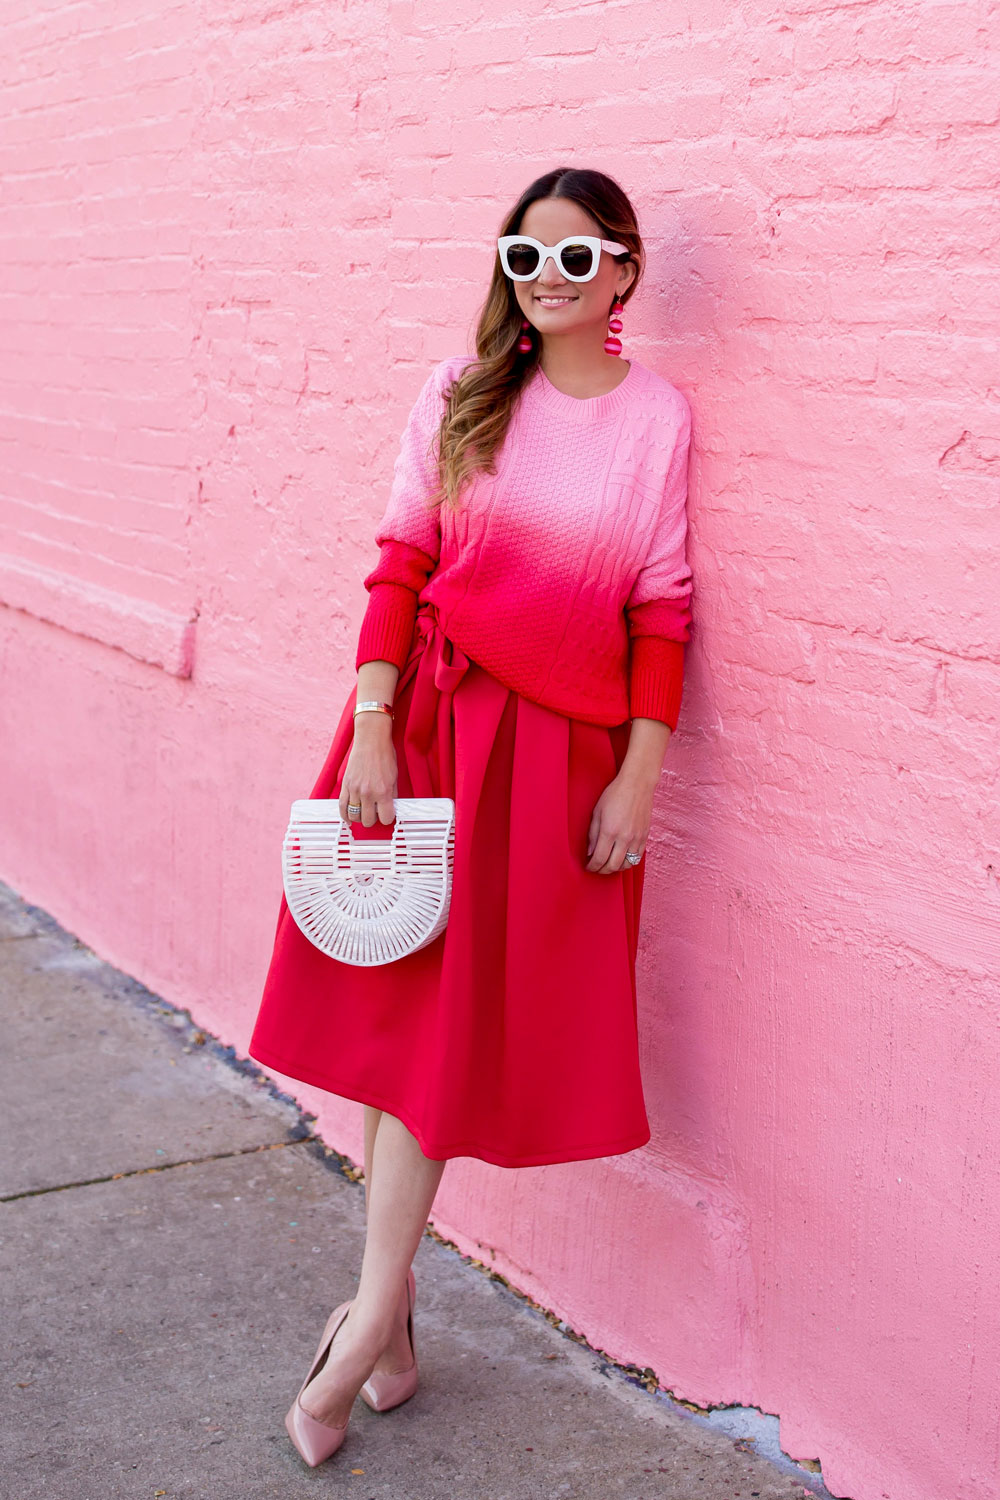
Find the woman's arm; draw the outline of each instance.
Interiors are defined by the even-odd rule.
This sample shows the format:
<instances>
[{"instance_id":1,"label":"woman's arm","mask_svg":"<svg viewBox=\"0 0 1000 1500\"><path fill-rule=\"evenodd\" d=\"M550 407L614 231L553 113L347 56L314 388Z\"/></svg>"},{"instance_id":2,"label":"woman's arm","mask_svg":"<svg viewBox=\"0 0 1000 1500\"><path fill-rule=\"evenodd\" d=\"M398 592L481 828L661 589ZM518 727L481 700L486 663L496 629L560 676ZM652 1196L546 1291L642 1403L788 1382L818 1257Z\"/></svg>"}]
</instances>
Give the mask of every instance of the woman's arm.
<instances>
[{"instance_id":1,"label":"woman's arm","mask_svg":"<svg viewBox=\"0 0 1000 1500\"><path fill-rule=\"evenodd\" d=\"M625 604L629 649L628 695L631 726L627 751L619 771L600 796L593 812L588 837L588 871L609 875L622 869L626 850L643 856L652 816L653 797L658 784L666 748L677 723L682 692L685 646L690 634L692 574L686 556L687 512L687 474L691 433L690 408L686 398L678 392L675 441L666 479L661 507L647 553Z\"/></svg>"},{"instance_id":2,"label":"woman's arm","mask_svg":"<svg viewBox=\"0 0 1000 1500\"><path fill-rule=\"evenodd\" d=\"M632 721L628 750L618 774L607 786L596 803L589 828L586 871L610 875L623 868L626 850L644 855L652 814L653 800L666 747L672 732L670 726L659 720L639 717Z\"/></svg>"},{"instance_id":3,"label":"woman's arm","mask_svg":"<svg viewBox=\"0 0 1000 1500\"><path fill-rule=\"evenodd\" d=\"M393 661L373 659L364 662L358 669L356 702L367 701L377 701L391 704L400 672L399 668ZM392 719L385 713L367 712L355 718L355 730L360 723L380 722L391 727Z\"/></svg>"},{"instance_id":4,"label":"woman's arm","mask_svg":"<svg viewBox=\"0 0 1000 1500\"><path fill-rule=\"evenodd\" d=\"M394 819L394 798L397 786L397 762L392 736L393 719L387 713L365 710L354 718L353 736L339 796L341 818L371 827L378 821L386 826ZM374 700L391 704L400 672L398 666L387 660L372 659L363 663L359 669L356 702ZM351 803L360 806L361 813L352 817L347 811Z\"/></svg>"},{"instance_id":5,"label":"woman's arm","mask_svg":"<svg viewBox=\"0 0 1000 1500\"><path fill-rule=\"evenodd\" d=\"M640 717L633 719L627 751L619 775L653 791L657 785L662 768L665 752L673 731L667 723L656 719Z\"/></svg>"}]
</instances>

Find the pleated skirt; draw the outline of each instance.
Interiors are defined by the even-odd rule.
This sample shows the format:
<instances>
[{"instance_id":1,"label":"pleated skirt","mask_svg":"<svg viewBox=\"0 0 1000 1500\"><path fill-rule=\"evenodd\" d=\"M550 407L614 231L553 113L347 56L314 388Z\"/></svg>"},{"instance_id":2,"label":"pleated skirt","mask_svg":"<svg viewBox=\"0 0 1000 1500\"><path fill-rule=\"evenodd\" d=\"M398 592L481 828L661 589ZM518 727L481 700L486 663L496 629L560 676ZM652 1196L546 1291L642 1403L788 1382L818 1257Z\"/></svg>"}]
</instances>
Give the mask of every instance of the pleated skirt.
<instances>
[{"instance_id":1,"label":"pleated skirt","mask_svg":"<svg viewBox=\"0 0 1000 1500\"><path fill-rule=\"evenodd\" d=\"M428 946L382 966L354 966L326 956L302 933L281 896L274 945L249 1049L251 1057L286 1076L392 1113L407 1126L428 1158L474 1157L500 1166L515 1167L590 1159L632 1151L650 1140L639 1065L635 966L645 861L606 875L586 871L588 830L596 801L620 768L628 746L629 726L601 727L557 713L505 687L446 635L433 604L419 605L408 657L395 688L393 734L400 797L449 796L456 802L452 893L447 926ZM311 798L338 798L352 743L356 692L352 689ZM353 823L354 837L389 837L392 825L365 826Z\"/></svg>"}]
</instances>

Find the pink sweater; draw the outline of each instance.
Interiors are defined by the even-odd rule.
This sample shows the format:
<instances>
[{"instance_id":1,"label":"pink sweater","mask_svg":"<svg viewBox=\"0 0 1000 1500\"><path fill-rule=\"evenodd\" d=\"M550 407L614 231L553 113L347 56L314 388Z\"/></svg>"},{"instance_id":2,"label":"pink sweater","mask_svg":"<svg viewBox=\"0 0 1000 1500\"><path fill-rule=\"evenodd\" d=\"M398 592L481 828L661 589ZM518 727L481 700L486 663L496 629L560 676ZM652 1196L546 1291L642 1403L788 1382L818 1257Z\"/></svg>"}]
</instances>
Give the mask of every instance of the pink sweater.
<instances>
[{"instance_id":1,"label":"pink sweater","mask_svg":"<svg viewBox=\"0 0 1000 1500\"><path fill-rule=\"evenodd\" d=\"M658 719L675 728L682 694L684 642L689 640L691 577L685 554L687 471L691 421L688 400L673 384L632 359L627 376L613 392L585 400L565 395L537 368L522 392L492 474L477 473L462 492L460 515L424 503L436 482L436 467L428 451L443 410L443 393L471 356L445 358L430 372L412 410L399 451L386 510L374 538L381 548L377 567L363 580L370 597L361 628L356 663L386 659L402 668L407 658L418 601L434 601L446 634L475 662L523 696L569 716L610 727L637 716Z\"/></svg>"}]
</instances>

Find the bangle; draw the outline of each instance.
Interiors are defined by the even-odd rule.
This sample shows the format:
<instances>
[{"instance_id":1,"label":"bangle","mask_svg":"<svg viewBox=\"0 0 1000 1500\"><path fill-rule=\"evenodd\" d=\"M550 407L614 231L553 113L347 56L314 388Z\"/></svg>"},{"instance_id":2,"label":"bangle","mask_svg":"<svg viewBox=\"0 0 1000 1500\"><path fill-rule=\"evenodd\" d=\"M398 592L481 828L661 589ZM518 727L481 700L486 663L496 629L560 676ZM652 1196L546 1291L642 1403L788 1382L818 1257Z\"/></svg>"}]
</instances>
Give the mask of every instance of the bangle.
<instances>
[{"instance_id":1,"label":"bangle","mask_svg":"<svg viewBox=\"0 0 1000 1500\"><path fill-rule=\"evenodd\" d=\"M364 700L366 701L356 703L353 713L355 718L359 712L368 712L375 711L388 714L390 718L394 718L394 712L391 704L376 700Z\"/></svg>"}]
</instances>

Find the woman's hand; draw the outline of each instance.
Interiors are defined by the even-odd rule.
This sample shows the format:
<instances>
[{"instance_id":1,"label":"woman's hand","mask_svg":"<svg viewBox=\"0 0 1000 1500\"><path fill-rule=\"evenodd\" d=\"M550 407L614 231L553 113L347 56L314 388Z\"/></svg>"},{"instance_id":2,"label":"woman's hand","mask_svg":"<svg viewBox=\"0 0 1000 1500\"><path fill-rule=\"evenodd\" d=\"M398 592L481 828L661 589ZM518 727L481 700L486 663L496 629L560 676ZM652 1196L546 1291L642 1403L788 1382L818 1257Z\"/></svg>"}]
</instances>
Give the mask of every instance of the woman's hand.
<instances>
[{"instance_id":1,"label":"woman's hand","mask_svg":"<svg viewBox=\"0 0 1000 1500\"><path fill-rule=\"evenodd\" d=\"M588 862L585 867L587 871L605 874L615 873L623 867L625 853L631 850L643 856L651 820L653 799L656 784L623 768L601 795L594 809L588 833Z\"/></svg>"},{"instance_id":2,"label":"woman's hand","mask_svg":"<svg viewBox=\"0 0 1000 1500\"><path fill-rule=\"evenodd\" d=\"M360 822L366 827L373 827L377 820L385 824L391 824L395 818L394 799L397 794L397 759L392 737L392 720L385 714L364 710L354 719L354 738L344 774L339 799L339 812L343 821ZM347 814L348 803L362 808L360 818Z\"/></svg>"}]
</instances>

